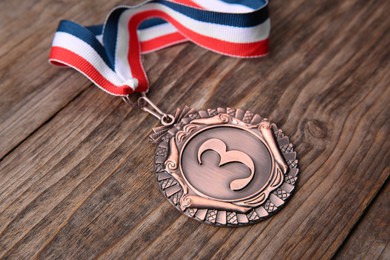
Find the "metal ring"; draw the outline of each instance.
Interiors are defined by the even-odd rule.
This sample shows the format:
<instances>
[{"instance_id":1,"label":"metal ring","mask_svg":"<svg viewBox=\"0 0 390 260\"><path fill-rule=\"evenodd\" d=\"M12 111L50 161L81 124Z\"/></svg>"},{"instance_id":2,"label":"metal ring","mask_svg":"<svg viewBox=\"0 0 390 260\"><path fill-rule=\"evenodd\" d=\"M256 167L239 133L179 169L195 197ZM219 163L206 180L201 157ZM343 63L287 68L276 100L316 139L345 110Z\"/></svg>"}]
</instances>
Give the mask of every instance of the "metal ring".
<instances>
[{"instance_id":1,"label":"metal ring","mask_svg":"<svg viewBox=\"0 0 390 260\"><path fill-rule=\"evenodd\" d=\"M162 116L160 120L161 124L165 126L168 126L174 124L175 120L174 116L170 114L166 114Z\"/></svg>"}]
</instances>

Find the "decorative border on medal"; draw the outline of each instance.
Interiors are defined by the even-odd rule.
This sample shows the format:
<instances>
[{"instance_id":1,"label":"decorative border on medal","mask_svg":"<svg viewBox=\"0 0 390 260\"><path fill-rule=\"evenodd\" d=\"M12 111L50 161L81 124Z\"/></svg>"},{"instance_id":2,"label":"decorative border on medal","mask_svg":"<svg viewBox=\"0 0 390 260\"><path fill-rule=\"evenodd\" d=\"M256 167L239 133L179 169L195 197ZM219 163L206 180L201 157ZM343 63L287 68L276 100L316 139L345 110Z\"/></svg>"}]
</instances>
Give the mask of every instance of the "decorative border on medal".
<instances>
[{"instance_id":1,"label":"decorative border on medal","mask_svg":"<svg viewBox=\"0 0 390 260\"><path fill-rule=\"evenodd\" d=\"M240 109L225 108L209 109L206 111L197 111L188 107L176 110L175 117L175 122L178 122L173 126L161 126L153 129L154 133L149 136L154 142L158 143L155 158L155 173L161 190L171 203L180 211L193 218L205 223L217 226L240 226L256 223L276 213L287 201L291 195L295 187L299 170L295 151L287 136L273 124L268 123L272 132L270 132L275 140L278 151L282 158L278 158L274 156L276 160L283 160L287 165L287 169L283 170L283 178L277 186L266 194L266 199L257 204L244 214L236 210L207 209L201 208L189 208L182 205L185 201L187 192L186 184L177 168L179 167L176 162L168 157L178 157L178 154L172 154L172 142L174 135L183 140L198 129L193 123L218 119L225 120L232 118L239 124L243 124L250 128L258 127L263 123L268 121L260 116Z\"/></svg>"}]
</instances>

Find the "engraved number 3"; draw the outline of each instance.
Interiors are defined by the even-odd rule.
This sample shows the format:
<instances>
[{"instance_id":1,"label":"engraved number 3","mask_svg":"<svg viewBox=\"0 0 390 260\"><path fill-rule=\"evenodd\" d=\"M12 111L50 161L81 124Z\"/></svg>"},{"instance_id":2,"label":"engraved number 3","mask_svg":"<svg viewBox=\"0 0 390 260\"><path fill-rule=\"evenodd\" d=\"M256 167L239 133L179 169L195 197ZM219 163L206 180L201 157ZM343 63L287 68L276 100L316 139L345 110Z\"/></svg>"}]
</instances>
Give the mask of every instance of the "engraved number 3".
<instances>
[{"instance_id":1,"label":"engraved number 3","mask_svg":"<svg viewBox=\"0 0 390 260\"><path fill-rule=\"evenodd\" d=\"M227 146L222 140L213 138L206 141L199 147L198 154L198 160L199 164L202 164L201 156L205 151L210 150L217 152L220 156L220 160L219 165L220 167L228 163L232 162L236 162L241 163L247 166L250 170L250 176L245 178L237 179L233 180L230 184L230 189L237 191L242 189L246 187L252 180L254 176L255 168L254 163L250 156L243 152L242 151L234 150L227 151Z\"/></svg>"}]
</instances>

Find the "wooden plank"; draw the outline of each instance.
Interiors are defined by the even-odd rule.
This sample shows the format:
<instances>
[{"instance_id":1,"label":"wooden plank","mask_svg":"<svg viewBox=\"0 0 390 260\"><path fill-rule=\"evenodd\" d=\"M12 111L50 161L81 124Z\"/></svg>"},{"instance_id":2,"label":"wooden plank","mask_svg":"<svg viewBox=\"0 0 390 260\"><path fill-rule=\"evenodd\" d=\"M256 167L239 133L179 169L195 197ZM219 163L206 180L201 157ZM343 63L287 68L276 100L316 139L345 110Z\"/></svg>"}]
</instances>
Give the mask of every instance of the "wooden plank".
<instances>
[{"instance_id":1,"label":"wooden plank","mask_svg":"<svg viewBox=\"0 0 390 260\"><path fill-rule=\"evenodd\" d=\"M14 1L0 1L0 87L1 96L0 109L0 159L2 158L38 128L65 106L84 89L91 84L88 80L70 70L61 70L51 67L48 63L49 48L56 28L61 19L70 18L86 24L100 23L105 17L112 6L122 1L94 1L92 7L89 1L58 1L54 2L49 0L30 1L14 0Z\"/></svg>"},{"instance_id":2,"label":"wooden plank","mask_svg":"<svg viewBox=\"0 0 390 260\"><path fill-rule=\"evenodd\" d=\"M154 146L147 143L147 135L156 122L153 118L136 111L132 111L119 99L108 96L85 81L76 92L60 98L61 106L57 104L46 114L36 119L41 122L29 130L20 145L8 143L6 151L10 151L0 163L0 257L21 258L39 257L44 258L128 258L137 256L141 258L247 258L251 259L286 258L329 258L334 255L389 176L390 144L388 137L390 133L390 76L388 72L390 67L390 24L385 22L390 9L389 1L310 1L299 0L290 2L271 1L273 25L272 50L267 58L252 60L242 60L223 57L192 45L186 44L145 56L144 60L152 87L150 98L167 111L173 111L176 106L187 104L200 108L223 106L239 107L266 115L291 136L299 156L301 169L297 190L290 202L279 214L257 225L235 229L213 227L201 224L182 215L163 198L153 175ZM42 11L46 5L38 3L34 9L26 7L20 14L36 11L42 18L34 28L38 29L43 26L41 37L46 39L51 33L45 22L61 16L61 7L75 20L82 22L93 21L92 14L104 12L89 0L65 7L66 3L58 2L54 13ZM35 82L47 90L65 86L60 83L66 78L69 88L79 86L81 78L74 73L50 69L34 68L25 80L41 72ZM15 112L36 106L45 110L50 104L49 100L35 101L23 109L25 99L22 94L8 94L0 98ZM0 89L7 91L14 88L23 92L22 85L1 80ZM22 34L9 32L18 22L4 24L8 36L23 40ZM47 45L42 44L35 52L42 62L46 60ZM11 128L19 134L27 119L20 119L21 123ZM19 49L20 53L31 47L36 40L28 41ZM2 135L3 140L16 137L11 130ZM23 68L23 60L16 60L15 68ZM18 119L7 116L8 123ZM34 67L40 67L42 63L36 62ZM52 79L43 85L45 78ZM84 9L87 17L82 19ZM111 4L100 2L106 7Z\"/></svg>"},{"instance_id":3,"label":"wooden plank","mask_svg":"<svg viewBox=\"0 0 390 260\"><path fill-rule=\"evenodd\" d=\"M336 258L341 259L390 259L390 249L389 251L390 243L390 208L389 204L390 198L390 185L387 184L372 204L367 212L365 213L364 217L351 234L337 253Z\"/></svg>"}]
</instances>

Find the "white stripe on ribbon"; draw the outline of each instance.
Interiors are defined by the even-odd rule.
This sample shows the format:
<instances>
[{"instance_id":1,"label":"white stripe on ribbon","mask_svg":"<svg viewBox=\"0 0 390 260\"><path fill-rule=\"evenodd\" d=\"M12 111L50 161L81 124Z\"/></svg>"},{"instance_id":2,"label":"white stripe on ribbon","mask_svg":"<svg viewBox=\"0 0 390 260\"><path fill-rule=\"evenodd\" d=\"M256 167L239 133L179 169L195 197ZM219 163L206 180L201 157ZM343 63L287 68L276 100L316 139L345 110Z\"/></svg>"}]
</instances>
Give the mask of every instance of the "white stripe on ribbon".
<instances>
[{"instance_id":1,"label":"white stripe on ribbon","mask_svg":"<svg viewBox=\"0 0 390 260\"><path fill-rule=\"evenodd\" d=\"M103 35L101 34L99 35L97 35L95 36L98 41L103 45Z\"/></svg>"},{"instance_id":2,"label":"white stripe on ribbon","mask_svg":"<svg viewBox=\"0 0 390 260\"><path fill-rule=\"evenodd\" d=\"M157 25L154 26L146 29L138 30L139 41L143 42L157 38L163 36L168 35L174 33L178 31L174 26L169 23L166 23Z\"/></svg>"},{"instance_id":3,"label":"white stripe on ribbon","mask_svg":"<svg viewBox=\"0 0 390 260\"><path fill-rule=\"evenodd\" d=\"M228 13L232 13L233 10L234 12L235 13L246 13L254 11L253 9L243 5L237 4L228 3L218 0L193 0L191 1L207 10L222 12Z\"/></svg>"}]
</instances>

